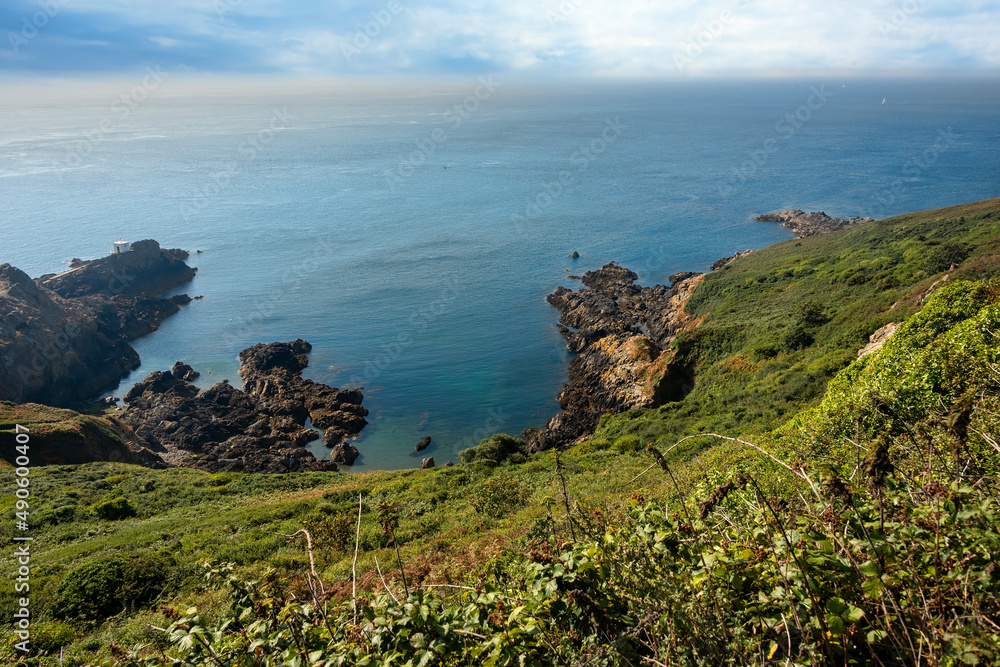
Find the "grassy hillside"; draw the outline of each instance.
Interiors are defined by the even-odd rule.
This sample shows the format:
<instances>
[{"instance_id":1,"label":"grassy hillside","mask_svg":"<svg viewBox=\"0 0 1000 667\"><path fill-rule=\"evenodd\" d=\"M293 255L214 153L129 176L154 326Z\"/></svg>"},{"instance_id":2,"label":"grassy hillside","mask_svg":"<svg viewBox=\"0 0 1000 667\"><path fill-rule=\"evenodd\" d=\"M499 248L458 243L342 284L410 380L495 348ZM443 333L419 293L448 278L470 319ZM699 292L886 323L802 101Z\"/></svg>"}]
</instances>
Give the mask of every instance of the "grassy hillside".
<instances>
[{"instance_id":1,"label":"grassy hillside","mask_svg":"<svg viewBox=\"0 0 1000 667\"><path fill-rule=\"evenodd\" d=\"M985 279L997 273L1000 200L924 213L764 249L707 278L688 306L704 320L702 328L678 342L681 362L670 372L692 376L694 387L681 402L607 418L594 438L563 454L526 455L520 442L502 435L485 442L456 467L350 475L323 473L263 476L146 469L111 463L35 468L31 475L33 664L51 664L62 646L65 664L516 665L887 664L988 664L1000 661L1000 570L996 569L1000 406L1000 285ZM878 353L853 361L871 331L890 321L905 322ZM0 648L0 659L19 660L13 638ZM957 259L962 262L947 284L933 285ZM4 496L0 511L13 517L15 498ZM3 609L13 609L14 592L0 591ZM0 567L14 571L10 550L3 551ZM707 429L730 438L692 437ZM0 532L9 544L11 521Z\"/></svg>"}]
</instances>

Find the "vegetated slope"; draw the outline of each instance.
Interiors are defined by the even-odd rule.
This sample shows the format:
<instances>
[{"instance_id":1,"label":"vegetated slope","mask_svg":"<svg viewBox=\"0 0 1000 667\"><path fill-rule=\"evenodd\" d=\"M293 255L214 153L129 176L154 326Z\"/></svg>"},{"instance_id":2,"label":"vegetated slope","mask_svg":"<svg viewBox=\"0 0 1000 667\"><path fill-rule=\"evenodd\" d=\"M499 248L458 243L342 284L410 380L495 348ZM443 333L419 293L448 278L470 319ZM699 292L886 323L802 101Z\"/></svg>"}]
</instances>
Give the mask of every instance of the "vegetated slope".
<instances>
[{"instance_id":1,"label":"vegetated slope","mask_svg":"<svg viewBox=\"0 0 1000 667\"><path fill-rule=\"evenodd\" d=\"M454 468L348 476L316 473L272 477L179 470L156 471L115 464L53 467L33 471L34 603L37 653L51 655L66 644L66 664L112 663L243 664L634 664L708 664L913 663L918 653L944 664L996 662L998 573L992 560L1000 548L996 517L998 396L996 287L951 281L929 297L925 309L874 355L852 364L834 382L827 398L771 435L760 420L738 436L681 463L656 467L638 434L593 439L558 458L554 452L529 456L515 439L497 435ZM993 273L991 238L984 232L959 271ZM615 417L604 428L629 422L651 429L665 414L655 410ZM311 532L317 577L313 577L303 537L286 538L305 526ZM911 296L910 313L935 274L899 296ZM771 360L799 365L815 345ZM198 558L216 563L209 586L202 582ZM85 604L90 584L117 592ZM717 308L705 323L722 328L725 323ZM328 598L323 615L312 602L313 594ZM12 514L13 498L7 497L0 510ZM352 575L355 544L359 554L356 580Z\"/></svg>"},{"instance_id":2,"label":"vegetated slope","mask_svg":"<svg viewBox=\"0 0 1000 667\"><path fill-rule=\"evenodd\" d=\"M613 440L631 434L666 448L682 436L708 430L729 434L763 433L780 425L790 414L819 400L829 380L855 358L872 333L890 322L899 322L916 312L929 289L938 281L987 278L1000 273L1000 198L972 204L899 216L827 234L777 244L755 252L705 277L685 307L692 316L705 318L699 328L676 339L677 358L670 368L673 382L690 390L682 399L654 408L605 417L594 438Z\"/></svg>"},{"instance_id":3,"label":"vegetated slope","mask_svg":"<svg viewBox=\"0 0 1000 667\"><path fill-rule=\"evenodd\" d=\"M136 457L119 436L115 428L108 420L101 417L86 415L67 409L60 409L31 403L19 405L5 401L0 401L0 465L10 465L17 459L15 425L19 424L27 428L31 434L32 448L29 459L36 464L41 461L60 463L83 463L98 460L108 460L137 463Z\"/></svg>"},{"instance_id":4,"label":"vegetated slope","mask_svg":"<svg viewBox=\"0 0 1000 667\"><path fill-rule=\"evenodd\" d=\"M348 486L323 490L325 473L264 478L229 474L200 476L194 485L176 485L195 471L148 471L121 467L122 474L107 478L108 465L60 469L52 478L90 471L117 497L150 493L161 480L170 492L149 496L160 519L193 497L244 495L252 484L274 487L275 500L193 519L189 531L153 554L114 550L94 558L42 589L48 614L65 620L42 626L51 637L70 637L119 609L149 604L161 590L167 598L181 590L180 554L195 545L231 558L218 559L206 569L208 589L186 585L180 601L200 603L185 612L174 605L142 613L120 636L143 648L110 647L115 664L233 665L993 664L1000 658L1000 283L956 281L934 293L882 349L846 367L817 407L795 416L783 428L755 439L731 440L675 469L651 446L653 469L633 475L640 459L592 441L589 454L534 454L515 467L495 459L524 459L523 443L497 438L483 444L458 468L354 477ZM422 569L434 560L418 555L451 548L451 540L472 548L470 517L492 518L493 536L505 541L451 564L467 576L451 579L457 587L435 587ZM354 545L355 518L339 514L366 494L360 517L359 551L379 556L385 579L368 577L356 595L343 569ZM105 544L158 540L171 523L103 527ZM604 485L611 497L630 495L624 506L596 501L595 473L610 462L626 463L628 475ZM436 500L453 511L464 496L466 528L448 533L428 524L446 516L417 504ZM218 560L254 561L281 552L253 583ZM95 580L114 578L110 590L136 592L131 598L109 600L82 595ZM300 541L296 547L279 533L288 534L305 524L314 540L315 569ZM711 461L711 484L689 484L693 471ZM536 517L520 541L509 529L525 516ZM86 542L67 545L49 555L62 560ZM72 661L88 656L86 639L73 647ZM136 487L129 474L157 476ZM210 523L221 531L214 536L198 524ZM322 493L324 509L308 501Z\"/></svg>"}]
</instances>

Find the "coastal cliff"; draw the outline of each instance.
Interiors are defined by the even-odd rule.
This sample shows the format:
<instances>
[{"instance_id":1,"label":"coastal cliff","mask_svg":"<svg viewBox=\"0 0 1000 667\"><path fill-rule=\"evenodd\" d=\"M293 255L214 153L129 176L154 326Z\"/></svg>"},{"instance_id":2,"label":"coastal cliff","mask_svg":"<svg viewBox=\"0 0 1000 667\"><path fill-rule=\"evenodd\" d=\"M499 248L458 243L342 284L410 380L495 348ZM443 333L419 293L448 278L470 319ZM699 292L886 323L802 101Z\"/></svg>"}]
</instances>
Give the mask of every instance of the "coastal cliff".
<instances>
[{"instance_id":1,"label":"coastal cliff","mask_svg":"<svg viewBox=\"0 0 1000 667\"><path fill-rule=\"evenodd\" d=\"M593 432L603 415L648 406L667 397L683 395L683 373L672 367L674 352L668 347L676 334L692 325L692 319L682 311L684 304L704 274L683 273L670 276L670 286L641 287L635 284L638 275L616 263L610 263L597 270L588 272L581 278L584 288L576 291L561 287L548 297L548 302L561 311L560 330L567 342L567 349L576 355L570 363L569 380L558 397L562 412L549 420L544 429L529 429L523 434L533 452L567 445Z\"/></svg>"},{"instance_id":2,"label":"coastal cliff","mask_svg":"<svg viewBox=\"0 0 1000 667\"><path fill-rule=\"evenodd\" d=\"M11 264L0 265L0 399L19 403L32 402L61 407L90 398L115 387L125 374L139 365L139 357L128 341L156 330L160 323L192 300L186 294L164 298L159 295L192 279L196 271L184 262L188 254L181 250L163 250L155 240L135 242L130 252L89 261L74 260L72 269L60 274L49 274L34 280Z\"/></svg>"}]
</instances>

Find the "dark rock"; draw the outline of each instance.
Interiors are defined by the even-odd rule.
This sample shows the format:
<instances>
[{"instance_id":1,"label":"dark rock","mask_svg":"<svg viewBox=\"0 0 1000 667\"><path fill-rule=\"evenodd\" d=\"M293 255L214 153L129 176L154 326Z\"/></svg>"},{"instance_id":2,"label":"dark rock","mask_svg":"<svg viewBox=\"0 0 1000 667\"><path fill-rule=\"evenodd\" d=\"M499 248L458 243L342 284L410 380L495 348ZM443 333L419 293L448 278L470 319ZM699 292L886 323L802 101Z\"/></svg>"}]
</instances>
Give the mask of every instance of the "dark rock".
<instances>
[{"instance_id":1,"label":"dark rock","mask_svg":"<svg viewBox=\"0 0 1000 667\"><path fill-rule=\"evenodd\" d=\"M719 259L711 265L711 270L716 271L741 258L751 253L753 251L749 249L742 252L737 252L731 256Z\"/></svg>"},{"instance_id":2,"label":"dark rock","mask_svg":"<svg viewBox=\"0 0 1000 667\"><path fill-rule=\"evenodd\" d=\"M331 455L331 460L337 464L352 465L360 454L356 447L346 442L339 442L333 449Z\"/></svg>"},{"instance_id":3,"label":"dark rock","mask_svg":"<svg viewBox=\"0 0 1000 667\"><path fill-rule=\"evenodd\" d=\"M103 399L102 403L107 406L112 407L117 405L121 399L117 397L110 396Z\"/></svg>"},{"instance_id":4,"label":"dark rock","mask_svg":"<svg viewBox=\"0 0 1000 667\"><path fill-rule=\"evenodd\" d=\"M435 467L435 463L433 457L429 457L423 459L421 463L421 469L427 469Z\"/></svg>"},{"instance_id":5,"label":"dark rock","mask_svg":"<svg viewBox=\"0 0 1000 667\"><path fill-rule=\"evenodd\" d=\"M699 274L695 272L680 272L667 277L671 287L676 287L682 282Z\"/></svg>"},{"instance_id":6,"label":"dark rock","mask_svg":"<svg viewBox=\"0 0 1000 667\"><path fill-rule=\"evenodd\" d=\"M261 473L337 470L337 462L353 462L358 450L342 441L364 428L367 410L359 405L363 397L358 391L345 392L301 377L301 372L308 364L309 343L299 341L252 346L240 354L241 370L246 386L242 391L223 381L202 392L183 377L195 372L184 364L176 364L170 373L155 372L133 387L124 397L129 406L122 418L140 440L163 452L162 457L168 464L196 468L213 472L224 470ZM320 414L328 424L323 443L333 448L334 459L319 461L304 448L306 444L319 438L317 431L305 427L305 421L312 417L315 424ZM358 403L340 403L345 398Z\"/></svg>"},{"instance_id":7,"label":"dark rock","mask_svg":"<svg viewBox=\"0 0 1000 667\"><path fill-rule=\"evenodd\" d=\"M453 467L454 465L454 463L453 462L449 460L444 465L444 467Z\"/></svg>"},{"instance_id":8,"label":"dark rock","mask_svg":"<svg viewBox=\"0 0 1000 667\"><path fill-rule=\"evenodd\" d=\"M431 443L431 437L427 436L422 439L415 447L415 451L419 452L425 450Z\"/></svg>"},{"instance_id":9,"label":"dark rock","mask_svg":"<svg viewBox=\"0 0 1000 667\"><path fill-rule=\"evenodd\" d=\"M567 256L574 259L580 258L580 254L576 251L574 251Z\"/></svg>"},{"instance_id":10,"label":"dark rock","mask_svg":"<svg viewBox=\"0 0 1000 667\"><path fill-rule=\"evenodd\" d=\"M179 361L173 365L171 372L178 379L190 382L196 379L200 376L200 373L196 371L190 366Z\"/></svg>"}]
</instances>

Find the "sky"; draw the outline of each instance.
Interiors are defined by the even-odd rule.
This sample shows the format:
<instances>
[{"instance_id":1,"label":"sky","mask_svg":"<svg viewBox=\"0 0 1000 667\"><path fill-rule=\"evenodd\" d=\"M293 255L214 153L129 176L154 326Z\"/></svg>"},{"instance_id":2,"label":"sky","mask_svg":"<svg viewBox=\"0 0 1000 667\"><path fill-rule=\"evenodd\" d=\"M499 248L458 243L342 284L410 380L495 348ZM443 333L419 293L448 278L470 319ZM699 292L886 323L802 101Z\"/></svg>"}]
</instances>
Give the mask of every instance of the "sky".
<instances>
[{"instance_id":1,"label":"sky","mask_svg":"<svg viewBox=\"0 0 1000 667\"><path fill-rule=\"evenodd\" d=\"M465 75L471 73L520 73L528 76L685 77L749 72L771 74L829 71L848 73L943 70L989 72L1000 67L1000 0L487 0L378 0L370 2L323 0L0 0L0 73L12 76L122 74L152 65L193 74L230 73L343 77Z\"/></svg>"}]
</instances>

